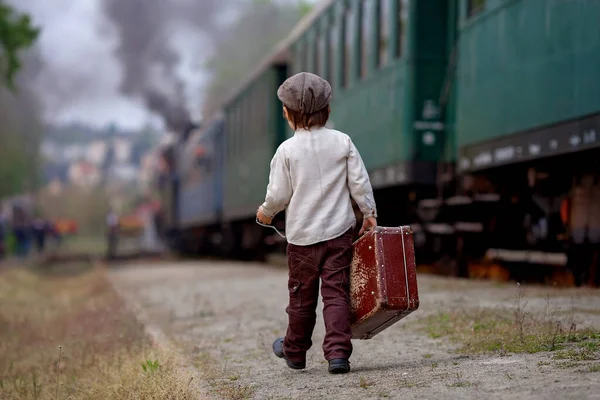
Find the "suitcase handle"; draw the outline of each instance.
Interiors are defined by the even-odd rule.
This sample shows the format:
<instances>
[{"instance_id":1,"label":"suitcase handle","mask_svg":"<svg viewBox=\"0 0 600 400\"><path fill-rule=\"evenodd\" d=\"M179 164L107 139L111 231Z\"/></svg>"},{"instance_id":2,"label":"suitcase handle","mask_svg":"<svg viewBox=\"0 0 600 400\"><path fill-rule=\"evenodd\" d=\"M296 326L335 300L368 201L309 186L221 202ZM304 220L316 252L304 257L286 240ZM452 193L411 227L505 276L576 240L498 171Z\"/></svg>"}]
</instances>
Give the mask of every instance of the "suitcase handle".
<instances>
[{"instance_id":1,"label":"suitcase handle","mask_svg":"<svg viewBox=\"0 0 600 400\"><path fill-rule=\"evenodd\" d=\"M357 243L360 240L367 234L372 230L374 229L373 227L367 230L361 235L353 242L353 245Z\"/></svg>"},{"instance_id":2,"label":"suitcase handle","mask_svg":"<svg viewBox=\"0 0 600 400\"><path fill-rule=\"evenodd\" d=\"M277 234L284 239L286 239L286 236L279 231L275 226L261 223L258 219L256 219L256 223L261 226L263 227L270 228L276 231Z\"/></svg>"}]
</instances>

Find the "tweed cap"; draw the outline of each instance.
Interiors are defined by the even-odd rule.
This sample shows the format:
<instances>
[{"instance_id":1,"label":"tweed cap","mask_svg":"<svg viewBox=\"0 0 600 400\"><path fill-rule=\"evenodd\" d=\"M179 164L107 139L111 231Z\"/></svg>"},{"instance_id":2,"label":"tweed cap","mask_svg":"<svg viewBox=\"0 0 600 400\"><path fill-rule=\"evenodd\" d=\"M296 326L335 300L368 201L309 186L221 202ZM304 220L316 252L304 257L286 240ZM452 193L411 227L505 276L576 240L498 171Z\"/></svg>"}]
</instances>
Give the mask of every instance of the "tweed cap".
<instances>
[{"instance_id":1,"label":"tweed cap","mask_svg":"<svg viewBox=\"0 0 600 400\"><path fill-rule=\"evenodd\" d=\"M287 79L279 88L277 92L278 97L288 109L306 114L311 114L327 107L331 99L332 90L330 85L327 81L312 73L303 72L295 75Z\"/></svg>"}]
</instances>

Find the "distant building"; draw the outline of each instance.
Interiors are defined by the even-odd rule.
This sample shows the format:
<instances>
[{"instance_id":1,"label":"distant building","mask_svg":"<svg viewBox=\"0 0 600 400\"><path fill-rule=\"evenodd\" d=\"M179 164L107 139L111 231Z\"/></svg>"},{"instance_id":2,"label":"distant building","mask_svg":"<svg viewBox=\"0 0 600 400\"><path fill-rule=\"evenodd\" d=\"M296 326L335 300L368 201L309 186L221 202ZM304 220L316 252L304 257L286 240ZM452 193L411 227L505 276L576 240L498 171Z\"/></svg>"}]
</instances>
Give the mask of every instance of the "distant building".
<instances>
[{"instance_id":1,"label":"distant building","mask_svg":"<svg viewBox=\"0 0 600 400\"><path fill-rule=\"evenodd\" d=\"M101 140L96 140L89 144L86 149L86 159L91 163L99 167L103 164L106 158L108 151L108 146L106 142Z\"/></svg>"},{"instance_id":2,"label":"distant building","mask_svg":"<svg viewBox=\"0 0 600 400\"><path fill-rule=\"evenodd\" d=\"M152 185L159 167L159 154L156 149L154 149L147 152L143 155L141 160L140 167L138 175L138 185L143 194L149 194L152 189Z\"/></svg>"},{"instance_id":3,"label":"distant building","mask_svg":"<svg viewBox=\"0 0 600 400\"><path fill-rule=\"evenodd\" d=\"M56 196L62 193L64 186L62 182L58 179L53 179L46 187L48 191L51 195Z\"/></svg>"},{"instance_id":4,"label":"distant building","mask_svg":"<svg viewBox=\"0 0 600 400\"><path fill-rule=\"evenodd\" d=\"M113 143L115 154L115 161L118 163L128 163L131 161L133 145L130 140L120 138L116 138Z\"/></svg>"},{"instance_id":5,"label":"distant building","mask_svg":"<svg viewBox=\"0 0 600 400\"><path fill-rule=\"evenodd\" d=\"M90 187L95 186L100 183L101 179L101 174L99 168L93 164L86 160L79 160L71 164L69 168L68 173L69 182L75 186Z\"/></svg>"}]
</instances>

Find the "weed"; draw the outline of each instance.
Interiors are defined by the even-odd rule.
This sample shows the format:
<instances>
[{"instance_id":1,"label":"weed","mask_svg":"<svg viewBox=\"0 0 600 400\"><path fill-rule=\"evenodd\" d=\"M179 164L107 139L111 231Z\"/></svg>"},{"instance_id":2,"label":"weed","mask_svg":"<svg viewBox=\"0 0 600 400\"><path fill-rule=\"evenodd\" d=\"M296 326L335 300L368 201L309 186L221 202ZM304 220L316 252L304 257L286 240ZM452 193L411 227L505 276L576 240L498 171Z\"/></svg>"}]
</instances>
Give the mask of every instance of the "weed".
<instances>
[{"instance_id":1,"label":"weed","mask_svg":"<svg viewBox=\"0 0 600 400\"><path fill-rule=\"evenodd\" d=\"M579 346L582 350L586 350L592 352L597 352L600 348L600 342L596 341L586 341L588 342L583 342L579 344Z\"/></svg>"},{"instance_id":2,"label":"weed","mask_svg":"<svg viewBox=\"0 0 600 400\"><path fill-rule=\"evenodd\" d=\"M431 366L432 370L432 371L439 366L439 363L437 362L432 362Z\"/></svg>"},{"instance_id":3,"label":"weed","mask_svg":"<svg viewBox=\"0 0 600 400\"><path fill-rule=\"evenodd\" d=\"M159 364L158 360L152 361L147 359L146 363L142 363L142 368L145 373L153 373L159 370Z\"/></svg>"},{"instance_id":4,"label":"weed","mask_svg":"<svg viewBox=\"0 0 600 400\"><path fill-rule=\"evenodd\" d=\"M56 399L58 399L59 387L60 373L61 369L60 367L62 356L62 346L59 346L59 352L58 359L56 365Z\"/></svg>"},{"instance_id":5,"label":"weed","mask_svg":"<svg viewBox=\"0 0 600 400\"><path fill-rule=\"evenodd\" d=\"M423 358L428 359L432 358L434 356L431 354L425 354L424 353Z\"/></svg>"},{"instance_id":6,"label":"weed","mask_svg":"<svg viewBox=\"0 0 600 400\"><path fill-rule=\"evenodd\" d=\"M239 400L251 398L257 388L240 383L241 376L237 373L230 373L227 376L227 364L221 365L217 358L216 358L208 352L198 352L192 360L194 365L199 371L210 387L212 391L220 397L233 400Z\"/></svg>"},{"instance_id":7,"label":"weed","mask_svg":"<svg viewBox=\"0 0 600 400\"><path fill-rule=\"evenodd\" d=\"M538 364L538 366L547 366L552 364L548 361L539 361Z\"/></svg>"},{"instance_id":8,"label":"weed","mask_svg":"<svg viewBox=\"0 0 600 400\"><path fill-rule=\"evenodd\" d=\"M600 364L597 364L593 365L589 366L589 367L588 371L591 372L600 372Z\"/></svg>"},{"instance_id":9,"label":"weed","mask_svg":"<svg viewBox=\"0 0 600 400\"><path fill-rule=\"evenodd\" d=\"M524 324L527 314L524 310L527 303L523 303L523 291L519 282L517 284L516 306L515 313L515 323L519 337L522 342L524 341Z\"/></svg>"},{"instance_id":10,"label":"weed","mask_svg":"<svg viewBox=\"0 0 600 400\"><path fill-rule=\"evenodd\" d=\"M217 386L216 392L221 396L227 399L236 400L242 400L251 398L255 391L252 387L231 382L225 382Z\"/></svg>"},{"instance_id":11,"label":"weed","mask_svg":"<svg viewBox=\"0 0 600 400\"><path fill-rule=\"evenodd\" d=\"M364 389L368 389L369 387L373 385L373 383L368 380L364 377L361 376L359 379L359 386Z\"/></svg>"},{"instance_id":12,"label":"weed","mask_svg":"<svg viewBox=\"0 0 600 400\"><path fill-rule=\"evenodd\" d=\"M450 385L449 386L449 387L458 388L460 387L461 388L474 386L473 383L466 381L458 381L460 382L456 382Z\"/></svg>"},{"instance_id":13,"label":"weed","mask_svg":"<svg viewBox=\"0 0 600 400\"><path fill-rule=\"evenodd\" d=\"M584 349L580 348L578 349L574 348L570 348L570 349L557 352L554 354L553 358L557 360L564 360L583 361L594 360L597 358L593 352L589 350L584 348Z\"/></svg>"},{"instance_id":14,"label":"weed","mask_svg":"<svg viewBox=\"0 0 600 400\"><path fill-rule=\"evenodd\" d=\"M402 388L413 388L417 386L417 384L413 382L408 380L403 380L405 381L400 382L399 387Z\"/></svg>"},{"instance_id":15,"label":"weed","mask_svg":"<svg viewBox=\"0 0 600 400\"><path fill-rule=\"evenodd\" d=\"M572 361L566 361L568 362L557 363L556 366L557 368L564 369L574 368L579 366L580 364L576 362Z\"/></svg>"}]
</instances>

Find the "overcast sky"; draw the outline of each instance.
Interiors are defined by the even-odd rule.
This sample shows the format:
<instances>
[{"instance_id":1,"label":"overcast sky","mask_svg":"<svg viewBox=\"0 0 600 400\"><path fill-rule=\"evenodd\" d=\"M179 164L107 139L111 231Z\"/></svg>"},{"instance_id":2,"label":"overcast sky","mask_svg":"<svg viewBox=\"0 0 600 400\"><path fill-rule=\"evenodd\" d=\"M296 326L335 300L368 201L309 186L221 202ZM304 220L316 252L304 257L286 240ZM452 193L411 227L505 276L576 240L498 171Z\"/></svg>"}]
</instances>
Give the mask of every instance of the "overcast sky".
<instances>
[{"instance_id":1,"label":"overcast sky","mask_svg":"<svg viewBox=\"0 0 600 400\"><path fill-rule=\"evenodd\" d=\"M121 75L121 69L111 52L116 41L113 34L111 40L110 25L106 21L99 7L99 0L12 0L14 5L31 13L35 24L42 26L42 34L39 40L39 46L47 66L42 76L42 86L47 107L47 118L52 121L68 122L73 121L82 121L98 126L104 126L112 122L127 128L137 128L149 122L161 124L160 118L151 116L139 102L126 98L119 94L117 89ZM202 82L205 77L200 69L202 58L197 54L185 54L186 47L196 49L201 38L194 38L184 32L175 32L175 38L186 60L182 71L192 103L192 113L196 118L199 105L199 95Z\"/></svg>"},{"instance_id":2,"label":"overcast sky","mask_svg":"<svg viewBox=\"0 0 600 400\"><path fill-rule=\"evenodd\" d=\"M46 64L37 87L45 102L46 119L50 122L84 122L100 127L115 123L124 128L136 129L148 123L162 127L162 118L149 114L140 100L124 97L118 90L123 70L113 53L119 42L114 25L106 19L102 9L102 2L115 0L9 0L15 7L28 11L32 16L34 23L43 29L37 45ZM235 17L234 0L162 0L169 4L174 4L182 9L182 4L194 4L195 10L186 31L184 24L174 23L175 27L169 26L170 41L183 59L179 64L179 74L184 82L191 116L195 121L200 118L202 86L208 77L203 73L202 66L210 51L210 44L206 36L194 31L197 27L194 18L204 24L202 15L210 15L198 11L212 8L211 15L216 12L221 22ZM158 0L153 0L155 4L165 4ZM132 4L141 0L131 0Z\"/></svg>"}]
</instances>

